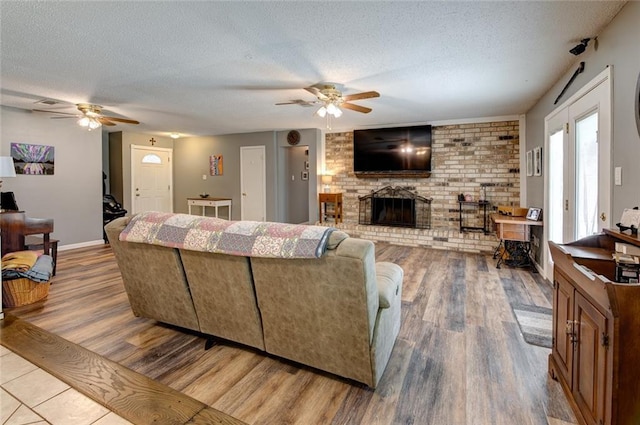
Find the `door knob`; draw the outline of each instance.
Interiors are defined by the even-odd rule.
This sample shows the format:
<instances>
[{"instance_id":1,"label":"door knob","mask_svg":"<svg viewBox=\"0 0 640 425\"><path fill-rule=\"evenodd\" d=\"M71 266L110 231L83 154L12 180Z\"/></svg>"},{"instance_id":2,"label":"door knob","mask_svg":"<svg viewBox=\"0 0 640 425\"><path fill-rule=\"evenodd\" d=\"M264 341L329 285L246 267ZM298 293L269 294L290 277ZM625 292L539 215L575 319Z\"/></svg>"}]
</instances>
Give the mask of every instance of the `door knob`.
<instances>
[{"instance_id":1,"label":"door knob","mask_svg":"<svg viewBox=\"0 0 640 425\"><path fill-rule=\"evenodd\" d=\"M605 221L606 219L606 215L603 211L603 213L601 213L600 217L601 221Z\"/></svg>"},{"instance_id":2,"label":"door knob","mask_svg":"<svg viewBox=\"0 0 640 425\"><path fill-rule=\"evenodd\" d=\"M242 196L247 196L246 193L242 193Z\"/></svg>"}]
</instances>

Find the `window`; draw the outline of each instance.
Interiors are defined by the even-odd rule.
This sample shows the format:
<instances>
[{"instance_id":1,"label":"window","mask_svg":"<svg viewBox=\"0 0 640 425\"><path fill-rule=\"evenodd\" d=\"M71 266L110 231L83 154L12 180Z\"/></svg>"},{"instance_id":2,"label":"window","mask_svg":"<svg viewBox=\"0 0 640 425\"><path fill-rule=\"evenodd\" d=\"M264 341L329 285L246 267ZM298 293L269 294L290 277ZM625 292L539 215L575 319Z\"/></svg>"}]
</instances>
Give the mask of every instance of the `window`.
<instances>
[{"instance_id":1,"label":"window","mask_svg":"<svg viewBox=\"0 0 640 425\"><path fill-rule=\"evenodd\" d=\"M151 153L144 156L141 161L144 164L162 164L162 160L161 159L157 154Z\"/></svg>"}]
</instances>

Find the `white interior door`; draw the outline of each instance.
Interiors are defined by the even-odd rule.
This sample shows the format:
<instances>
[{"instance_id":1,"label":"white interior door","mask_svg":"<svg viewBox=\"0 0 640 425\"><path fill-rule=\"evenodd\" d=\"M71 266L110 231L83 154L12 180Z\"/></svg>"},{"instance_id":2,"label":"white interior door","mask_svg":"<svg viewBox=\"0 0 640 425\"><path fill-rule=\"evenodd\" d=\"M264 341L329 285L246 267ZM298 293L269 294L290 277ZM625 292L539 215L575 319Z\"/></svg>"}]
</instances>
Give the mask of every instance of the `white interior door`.
<instances>
[{"instance_id":1,"label":"white interior door","mask_svg":"<svg viewBox=\"0 0 640 425\"><path fill-rule=\"evenodd\" d=\"M149 211L173 212L172 173L172 150L164 148L156 148L132 145L131 157L132 161L132 198L133 214Z\"/></svg>"},{"instance_id":2,"label":"white interior door","mask_svg":"<svg viewBox=\"0 0 640 425\"><path fill-rule=\"evenodd\" d=\"M559 243L568 243L602 231L603 228L610 227L611 216L611 80L609 68L570 99L560 108L546 118L545 122L547 155L545 181L545 211L544 218L546 239ZM545 240L543 247L545 276L552 281L552 263Z\"/></svg>"},{"instance_id":3,"label":"white interior door","mask_svg":"<svg viewBox=\"0 0 640 425\"><path fill-rule=\"evenodd\" d=\"M265 146L240 147L241 171L241 220L266 221L266 179Z\"/></svg>"}]
</instances>

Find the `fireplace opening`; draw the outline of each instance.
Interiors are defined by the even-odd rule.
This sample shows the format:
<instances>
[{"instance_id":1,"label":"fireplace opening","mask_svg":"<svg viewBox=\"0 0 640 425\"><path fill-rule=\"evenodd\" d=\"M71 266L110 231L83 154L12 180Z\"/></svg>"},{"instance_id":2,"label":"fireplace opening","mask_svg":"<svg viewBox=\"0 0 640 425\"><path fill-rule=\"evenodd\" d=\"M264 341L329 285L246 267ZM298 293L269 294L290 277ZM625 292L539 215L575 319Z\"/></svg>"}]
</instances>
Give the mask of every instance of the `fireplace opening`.
<instances>
[{"instance_id":1,"label":"fireplace opening","mask_svg":"<svg viewBox=\"0 0 640 425\"><path fill-rule=\"evenodd\" d=\"M429 229L431 226L431 198L426 198L418 195L404 188L387 186L387 187L360 198L359 215L359 224Z\"/></svg>"}]
</instances>

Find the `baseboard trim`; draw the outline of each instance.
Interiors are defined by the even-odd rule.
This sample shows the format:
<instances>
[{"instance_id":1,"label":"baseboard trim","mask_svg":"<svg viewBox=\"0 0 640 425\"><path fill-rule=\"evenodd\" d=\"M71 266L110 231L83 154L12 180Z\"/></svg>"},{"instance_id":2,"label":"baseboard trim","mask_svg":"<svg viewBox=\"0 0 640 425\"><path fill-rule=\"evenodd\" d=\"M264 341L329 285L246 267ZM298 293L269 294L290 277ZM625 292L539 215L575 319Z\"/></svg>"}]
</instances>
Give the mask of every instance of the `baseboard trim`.
<instances>
[{"instance_id":1,"label":"baseboard trim","mask_svg":"<svg viewBox=\"0 0 640 425\"><path fill-rule=\"evenodd\" d=\"M103 239L99 239L99 240L90 241L73 244L61 245L58 247L58 251L63 251L80 248L90 247L99 245L103 245L105 243Z\"/></svg>"}]
</instances>

